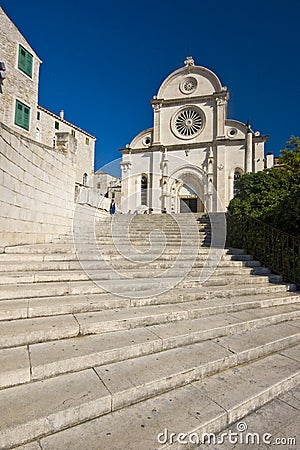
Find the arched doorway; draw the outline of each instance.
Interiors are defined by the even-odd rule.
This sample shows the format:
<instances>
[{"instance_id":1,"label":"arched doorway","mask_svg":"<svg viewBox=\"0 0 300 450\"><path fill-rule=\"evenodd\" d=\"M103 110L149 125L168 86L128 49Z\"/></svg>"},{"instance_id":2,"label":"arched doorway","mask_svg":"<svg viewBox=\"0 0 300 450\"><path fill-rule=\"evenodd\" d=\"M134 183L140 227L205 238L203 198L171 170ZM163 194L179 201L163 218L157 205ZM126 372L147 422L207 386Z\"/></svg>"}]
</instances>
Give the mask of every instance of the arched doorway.
<instances>
[{"instance_id":1,"label":"arched doorway","mask_svg":"<svg viewBox=\"0 0 300 450\"><path fill-rule=\"evenodd\" d=\"M170 185L171 211L184 213L188 212L197 213L206 211L207 178L197 166L190 166L188 167L184 167L174 172L170 178Z\"/></svg>"},{"instance_id":2,"label":"arched doorway","mask_svg":"<svg viewBox=\"0 0 300 450\"><path fill-rule=\"evenodd\" d=\"M183 184L179 190L180 207L180 211L181 213L190 212L196 213L197 212L204 211L204 206L202 202L200 200L196 193L192 188L185 184Z\"/></svg>"}]
</instances>

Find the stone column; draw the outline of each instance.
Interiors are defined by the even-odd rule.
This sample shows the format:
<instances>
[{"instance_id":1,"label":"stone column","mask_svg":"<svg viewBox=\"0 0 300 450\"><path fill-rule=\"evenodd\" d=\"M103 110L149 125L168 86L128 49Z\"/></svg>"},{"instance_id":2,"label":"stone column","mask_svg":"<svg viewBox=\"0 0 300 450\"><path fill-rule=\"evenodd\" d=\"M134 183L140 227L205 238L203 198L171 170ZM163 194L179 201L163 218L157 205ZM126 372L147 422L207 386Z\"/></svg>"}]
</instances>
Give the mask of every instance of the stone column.
<instances>
[{"instance_id":1,"label":"stone column","mask_svg":"<svg viewBox=\"0 0 300 450\"><path fill-rule=\"evenodd\" d=\"M229 93L226 86L224 86L221 91L214 94L215 99L216 103L216 115L215 119L216 129L216 137L217 139L221 139L225 137L225 125L227 110L227 105L229 98Z\"/></svg>"},{"instance_id":2,"label":"stone column","mask_svg":"<svg viewBox=\"0 0 300 450\"><path fill-rule=\"evenodd\" d=\"M162 184L161 188L162 190L162 211L167 210L168 184L168 163L167 148L165 148L163 153L162 160L162 168L161 166L162 174L161 182Z\"/></svg>"},{"instance_id":3,"label":"stone column","mask_svg":"<svg viewBox=\"0 0 300 450\"><path fill-rule=\"evenodd\" d=\"M153 141L153 145L161 143L160 142L160 118L161 102L156 99L156 97L155 96L153 101L152 99L152 106L154 113L154 122Z\"/></svg>"},{"instance_id":4,"label":"stone column","mask_svg":"<svg viewBox=\"0 0 300 450\"><path fill-rule=\"evenodd\" d=\"M245 173L252 172L252 159L253 161L252 152L252 132L250 128L250 124L248 124L247 127L246 143L245 150Z\"/></svg>"},{"instance_id":5,"label":"stone column","mask_svg":"<svg viewBox=\"0 0 300 450\"><path fill-rule=\"evenodd\" d=\"M217 98L217 102L216 100L217 106L216 120L217 122L217 129L216 134L217 132L217 138L224 138L225 136L225 129L226 109L227 101L225 97L223 97Z\"/></svg>"},{"instance_id":6,"label":"stone column","mask_svg":"<svg viewBox=\"0 0 300 450\"><path fill-rule=\"evenodd\" d=\"M207 166L207 203L206 208L210 213L213 209L213 200L214 170L213 172L214 158L213 150L210 146L209 150Z\"/></svg>"},{"instance_id":7,"label":"stone column","mask_svg":"<svg viewBox=\"0 0 300 450\"><path fill-rule=\"evenodd\" d=\"M131 209L130 200L131 191L130 187L131 179L130 181L131 169L131 162L127 160L120 162L122 173L121 194L121 208L122 212L126 213Z\"/></svg>"}]
</instances>

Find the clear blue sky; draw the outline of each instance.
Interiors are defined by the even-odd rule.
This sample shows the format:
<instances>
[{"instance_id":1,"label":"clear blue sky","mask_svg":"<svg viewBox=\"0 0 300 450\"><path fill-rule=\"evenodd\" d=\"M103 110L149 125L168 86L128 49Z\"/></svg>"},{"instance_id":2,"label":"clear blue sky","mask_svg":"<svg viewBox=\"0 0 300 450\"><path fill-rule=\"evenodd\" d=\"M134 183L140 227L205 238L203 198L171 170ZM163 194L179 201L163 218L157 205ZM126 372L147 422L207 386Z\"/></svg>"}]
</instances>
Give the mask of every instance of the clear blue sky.
<instances>
[{"instance_id":1,"label":"clear blue sky","mask_svg":"<svg viewBox=\"0 0 300 450\"><path fill-rule=\"evenodd\" d=\"M118 149L124 147L140 131L152 126L152 110L149 100L156 94L163 79L182 65L186 56L192 55L196 64L211 68L230 90L229 117L245 122L249 118L253 129L270 136L266 149L277 154L291 134L300 136L300 39L299 35L300 13L300 0L234 0L230 1L212 0L150 0L112 0L108 1L94 0L54 0L42 2L37 0L0 0L0 4L35 50L43 61L40 76L40 94L39 103L54 112L64 109L66 119L94 134L97 138L95 163L96 169L120 156Z\"/></svg>"}]
</instances>

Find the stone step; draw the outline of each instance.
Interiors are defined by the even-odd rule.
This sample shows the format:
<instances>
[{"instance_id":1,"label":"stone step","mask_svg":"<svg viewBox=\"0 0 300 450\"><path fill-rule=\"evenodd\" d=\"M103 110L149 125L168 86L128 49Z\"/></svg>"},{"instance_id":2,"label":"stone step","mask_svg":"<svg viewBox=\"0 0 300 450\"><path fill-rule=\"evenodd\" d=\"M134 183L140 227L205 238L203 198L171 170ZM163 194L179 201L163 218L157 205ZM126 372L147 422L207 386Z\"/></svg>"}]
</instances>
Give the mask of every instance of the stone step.
<instances>
[{"instance_id":1,"label":"stone step","mask_svg":"<svg viewBox=\"0 0 300 450\"><path fill-rule=\"evenodd\" d=\"M224 312L235 311L250 308L265 307L299 302L300 298L298 294L289 292L279 291L270 292L265 294L261 291L256 294L252 293L238 297L239 291L229 297L207 296L208 300L205 300L206 296L205 293L200 294L198 289L186 289L180 290L178 287L177 292L172 292L152 298L125 298L108 294L72 295L33 298L25 299L2 300L0 303L0 321L18 319L87 312L134 307L175 304L191 305L193 307L203 310L203 316L208 311L216 314Z\"/></svg>"},{"instance_id":2,"label":"stone step","mask_svg":"<svg viewBox=\"0 0 300 450\"><path fill-rule=\"evenodd\" d=\"M243 447L246 450L255 448L254 445L259 445L259 449L264 450L268 450L272 448L295 450L300 439L300 401L300 384L286 392L285 392L256 410L250 413L241 420L232 424L213 437L210 443L205 445L201 446L201 450L212 450L212 444L215 444L213 450L232 450L236 449L235 439L233 433L240 433L236 435L240 441L244 442ZM243 432L239 432L241 427L245 429Z\"/></svg>"},{"instance_id":3,"label":"stone step","mask_svg":"<svg viewBox=\"0 0 300 450\"><path fill-rule=\"evenodd\" d=\"M19 299L33 298L35 297L82 294L109 293L122 296L126 298L130 297L140 298L153 297L167 292L176 286L181 288L188 289L199 288L199 294L203 294L203 298L207 298L216 288L223 290L227 295L231 295L233 291L241 289L253 293L250 288L254 286L257 290L259 285L265 289L268 289L270 282L268 276L240 275L225 277L213 276L206 281L200 284L199 279L200 274L195 277L188 276L184 279L184 271L181 277L164 277L164 276L153 278L119 278L113 273L112 277L97 279L86 281L62 281L58 282L52 281L46 282L10 284L4 284L0 285L0 300ZM282 283L281 290L294 290L294 285ZM222 296L219 291L217 295Z\"/></svg>"},{"instance_id":4,"label":"stone step","mask_svg":"<svg viewBox=\"0 0 300 450\"><path fill-rule=\"evenodd\" d=\"M19 256L21 254L37 255L41 254L45 255L54 254L70 254L77 253L73 243L60 243L58 244L44 244L24 245L9 247L5 247L5 254L0 257L4 258L6 254L14 254ZM245 252L238 249L224 249L222 248L217 251L223 254L235 255L237 258L239 255L249 256L248 254L246 255ZM101 244L101 253L105 251L114 250L115 252L116 246L112 244ZM203 247L202 248L200 244L198 251L200 253L209 253L210 249L209 247ZM97 250L99 253L99 249L95 248L93 244L87 247L86 253ZM118 244L117 248L123 249L128 251L128 245L123 243ZM191 252L191 249L183 245L182 252ZM164 250L166 252L167 250L172 253L172 247ZM173 252L177 252L178 250L176 247ZM81 252L84 250L80 248ZM217 249L212 248L213 251ZM143 244L145 243L143 240Z\"/></svg>"},{"instance_id":5,"label":"stone step","mask_svg":"<svg viewBox=\"0 0 300 450\"><path fill-rule=\"evenodd\" d=\"M153 398L95 419L45 437L39 441L42 450L63 450L70 448L76 450L99 449L99 442L103 449L123 450L125 448L132 450L143 450L185 448L204 448L198 438L205 433L217 433L233 424L255 410L277 398L288 399L292 406L289 411L290 424L296 413L293 409L300 407L297 398L291 398L294 391L299 392L299 363L287 356L283 350L280 354L270 355L260 360L251 362L240 367L229 368L221 374L216 374L204 379L170 391ZM295 347L292 351L294 356L298 350L297 360L299 361L299 347ZM222 445L217 450L229 447ZM218 448L211 445L207 448ZM235 449L242 448L235 445ZM272 417L268 416L270 422ZM187 440L187 444L182 443Z\"/></svg>"},{"instance_id":6,"label":"stone step","mask_svg":"<svg viewBox=\"0 0 300 450\"><path fill-rule=\"evenodd\" d=\"M208 309L204 312L199 304L178 304L123 308L119 309L91 312L41 317L28 318L1 322L0 337L0 348L14 347L39 342L43 342L73 337L79 335L99 334L113 331L124 330L146 326L176 322L176 326L170 326L174 337L182 327L187 331L192 325L190 321L199 320L196 325L201 327L206 321L197 318L206 317L212 313L215 317L209 321L218 320L217 309ZM241 317L259 318L267 324L278 321L295 319L300 316L300 303L294 303L285 305L253 310L232 312L228 320L231 325ZM180 326L179 321L184 321ZM225 320L222 314L221 320Z\"/></svg>"},{"instance_id":7,"label":"stone step","mask_svg":"<svg viewBox=\"0 0 300 450\"><path fill-rule=\"evenodd\" d=\"M110 267L106 261L100 260L91 260L80 261L74 260L46 261L27 261L21 262L16 260L10 261L0 261L0 272L1 274L9 272L50 271L54 270L59 271L75 270L82 269L82 264L89 269L105 269ZM119 269L136 269L137 267L151 269L151 268L156 269L156 268L165 269L171 267L174 260L156 260L152 262L131 262L124 259L114 260L113 267ZM230 259L223 259L218 262L218 268L233 267L239 268L246 267L260 267L260 263L257 261L233 261ZM184 259L184 260L176 262L176 267L186 267L190 260L193 264L193 268L201 268L209 263L204 259L196 259L195 262L191 259ZM214 265L216 261L211 261L209 265Z\"/></svg>"},{"instance_id":8,"label":"stone step","mask_svg":"<svg viewBox=\"0 0 300 450\"><path fill-rule=\"evenodd\" d=\"M124 233L131 235L141 235L148 234L154 231L162 232L171 235L182 235L180 234L189 235L189 234L194 235L198 231L206 231L211 232L212 230L210 226L206 224L196 224L192 229L189 224L185 225L183 224L172 226L162 226L154 224L147 227L139 227L132 225L125 227L123 225L119 227L114 225L114 226L103 227L97 226L95 228L95 232L96 236L111 236L112 234L117 235L121 237L124 236ZM88 232L83 230L78 230L78 234L78 235L89 238L90 236ZM73 234L77 233L76 229ZM69 239L72 236L68 236Z\"/></svg>"},{"instance_id":9,"label":"stone step","mask_svg":"<svg viewBox=\"0 0 300 450\"><path fill-rule=\"evenodd\" d=\"M196 225L194 215L179 215L135 216L128 227L128 216L118 216L96 223L96 243L88 233L94 212L89 209L87 221L82 214L75 219L76 236L64 236L53 244L23 245L6 248L0 259L0 397L3 419L0 423L0 448L7 449L24 444L23 450L36 450L36 446L55 449L60 436L80 428L86 441L62 441L62 448L112 449L119 445L115 439L109 441L112 431L104 428L106 438L96 443L92 431L88 438L82 428L94 422L104 424L118 415L123 419L115 424L130 440L121 440L119 448L137 450L159 448L148 433L145 442L138 440L145 427L139 422L137 435L132 410L143 415L150 404L154 404L152 414L162 406L163 412L180 400L184 421L174 410L158 420L172 420L177 417L178 425L184 424L189 433L194 429L192 405L198 403L197 423L200 427L209 424L227 426L230 420L237 419L222 404L224 397L237 400L235 411L246 413L300 382L299 367L300 323L300 295L292 284L284 283L242 250L209 247L212 234L207 216L202 216ZM238 394L225 383L225 393L215 384L224 378L230 380L232 367L234 375L244 370L246 375L233 384ZM161 239L154 229L160 229L165 235L167 245L161 255ZM131 250L123 237L125 232L133 241ZM220 402L209 389L209 385L215 386ZM75 246L72 240L79 235L80 241ZM117 242L111 238L111 223ZM153 262L146 263L152 254ZM150 234L153 245L150 251ZM133 419L127 424L127 416Z\"/></svg>"},{"instance_id":10,"label":"stone step","mask_svg":"<svg viewBox=\"0 0 300 450\"><path fill-rule=\"evenodd\" d=\"M131 279L140 278L145 278L145 269L148 278L157 277L163 277L165 273L169 277L181 277L188 274L188 278L200 276L203 265L195 268L193 266L189 271L183 263L173 268L171 264L166 268L135 267L129 268L112 266L108 264L104 265L101 269L92 267L88 264L84 264L84 270L70 270L41 270L16 272L18 271L0 273L0 285L22 283L35 283L61 281L79 281L92 279L99 280L113 279L117 278L115 271L119 274ZM213 277L219 277L221 281L224 277L244 276L252 274L259 275L267 275L271 272L265 268L258 268L254 269L245 267L239 267L232 266L225 268L214 268Z\"/></svg>"},{"instance_id":11,"label":"stone step","mask_svg":"<svg viewBox=\"0 0 300 450\"><path fill-rule=\"evenodd\" d=\"M178 432L218 431L288 390L298 385L300 381L299 361L283 354L270 355L237 368L238 353L234 354L215 342L206 342L163 352L158 359L156 355L143 356L135 360L121 362L56 377L6 389L0 392L3 419L1 423L0 448L9 448L42 437L41 443L42 448L88 448L98 448L100 441L102 448L113 448L148 449L152 436L153 448L157 448L155 443L158 433L163 432L168 420L168 429ZM95 431L95 422L98 422L98 432L102 429L103 440L92 441ZM159 418L154 431L150 424L146 427L144 421L151 421L152 416ZM79 433L75 427L53 436L43 437L82 423ZM134 361L139 368L138 372L131 366ZM294 354L299 353L299 347L294 347ZM89 421L96 418L91 429ZM72 441L66 441L66 434L71 437ZM33 400L39 398L38 408ZM107 420L114 421L107 428ZM137 435L136 419L140 429ZM123 421L122 427L118 417ZM144 402L132 406L139 401ZM88 435L84 431L88 427Z\"/></svg>"},{"instance_id":12,"label":"stone step","mask_svg":"<svg viewBox=\"0 0 300 450\"><path fill-rule=\"evenodd\" d=\"M118 333L113 332L102 335L85 336L80 338L74 338L56 342L34 344L29 346L30 358L30 369L28 359L22 368L24 372L19 374L19 380L13 368L13 364L8 369L1 384L2 387L55 376L65 373L82 370L98 365L108 364L157 353L164 350L224 336L215 341L220 345L227 346L233 352L240 354L238 363L244 363L250 355L249 351L255 342L256 347L251 350L253 359L292 345L299 344L300 340L300 320L297 321L298 327L292 321L287 324L279 322L275 325L263 325L262 319L257 319L255 323L246 322L236 323L234 329L222 323L219 327L217 321L201 330L191 332L189 339L184 335L176 334L177 341L165 336L166 330L164 326L159 326L122 331ZM15 349L6 349L1 352L8 359L11 351L10 359L13 363ZM235 331L243 329L243 333L239 332L240 341L236 341ZM28 349L23 348L24 356Z\"/></svg>"},{"instance_id":13,"label":"stone step","mask_svg":"<svg viewBox=\"0 0 300 450\"><path fill-rule=\"evenodd\" d=\"M81 233L75 234L74 236L67 239L58 240L51 245L58 244L71 244L74 242L89 243L97 241L99 243L111 242L113 240L117 240L121 242L124 240L124 236L133 242L138 240L146 242L150 240L155 242L156 241L160 242L162 237L165 237L168 242L176 241L189 240L195 242L195 239L199 238L201 240L212 236L212 231L204 228L190 232L181 229L178 233L172 233L171 231L163 230L157 231L159 230L148 230L133 232L122 230L122 232L112 232L109 230L97 233L96 237L92 234L86 236Z\"/></svg>"},{"instance_id":14,"label":"stone step","mask_svg":"<svg viewBox=\"0 0 300 450\"><path fill-rule=\"evenodd\" d=\"M245 274L245 275L240 274L227 276L219 276L214 274L204 282L203 285L204 287L209 286L225 286L232 285L236 286L242 284L242 285L251 284L268 284L269 280L268 276L253 275L249 275ZM200 272L197 277L192 275L186 279L181 282L182 285L186 285L194 283L195 285L199 280Z\"/></svg>"},{"instance_id":15,"label":"stone step","mask_svg":"<svg viewBox=\"0 0 300 450\"><path fill-rule=\"evenodd\" d=\"M107 413L111 410L111 396L95 372L91 369L85 371L69 374L28 385L9 388L0 392L1 403L5 411L5 419L1 421L0 430L0 448L9 449L46 433L52 432L57 429L61 429L96 416Z\"/></svg>"},{"instance_id":16,"label":"stone step","mask_svg":"<svg viewBox=\"0 0 300 450\"><path fill-rule=\"evenodd\" d=\"M190 310L187 305L177 307L177 309L174 304L170 306L165 305L153 307L140 307L133 310L133 308L110 311L104 311L85 313L80 313L75 316L80 326L80 332L82 335L103 333L111 331L130 329L142 326L148 326L156 324L169 324L168 328L171 328L173 334L182 327L185 327L186 331L192 328L192 320L206 316L199 305L191 305ZM273 307L267 308L262 311L238 311L234 313L234 317L252 317L256 315L265 315L267 324L271 320L280 320L284 316L287 321L289 316L294 319L300 317L300 308L299 304L286 305L276 307L279 315L277 318L269 317L274 311ZM204 320L200 319L196 326L202 326ZM214 319L210 318L210 322L218 318L214 317ZM230 316L228 321L234 321ZM221 320L225 320L223 314ZM175 321L175 325L170 324ZM207 310L206 314L209 314Z\"/></svg>"},{"instance_id":17,"label":"stone step","mask_svg":"<svg viewBox=\"0 0 300 450\"><path fill-rule=\"evenodd\" d=\"M43 283L10 285L0 285L0 301L14 299L24 299L42 297L48 297L70 295L104 294L108 292L104 286L104 282L101 283L101 286L89 281L80 282L61 282ZM182 290L183 295L189 295L190 292L196 293L197 297L205 299L210 298L214 296L219 298L245 295L280 292L293 291L295 286L291 284L271 284L267 282L257 286L253 286L253 283L245 286L241 285L231 286L226 287L222 286L204 286L197 283L187 283ZM145 284L136 283L135 290L126 292L125 298L129 298L144 299L144 301L154 303L153 300L156 296L155 294L147 295L146 288L151 289L152 285L149 282L147 287ZM157 303L160 302L159 297L157 297ZM169 283L174 284L173 279ZM121 284L120 288L125 286ZM180 286L175 289L180 289Z\"/></svg>"},{"instance_id":18,"label":"stone step","mask_svg":"<svg viewBox=\"0 0 300 450\"><path fill-rule=\"evenodd\" d=\"M12 254L16 255L21 254L75 254L76 250L73 245L69 244L60 244L49 246L41 244L37 248L37 245L33 246L28 245L24 246L13 247L9 247L5 249L5 254ZM126 256L130 256L130 252L127 244L121 244L116 247L114 244L106 244L101 244L101 253L110 252L115 252L119 250L124 252ZM94 253L99 253L99 249L96 248L98 247L93 245L87 248L86 253L91 251ZM164 252L169 253L178 253L178 249L174 246L176 248L170 248L164 249ZM199 253L209 253L209 248L204 247L199 247ZM183 247L181 250L182 253L189 253L191 252L190 248ZM80 247L79 248L85 254L82 248ZM181 244L179 242L178 248ZM160 250L161 246L160 244L159 248Z\"/></svg>"},{"instance_id":19,"label":"stone step","mask_svg":"<svg viewBox=\"0 0 300 450\"><path fill-rule=\"evenodd\" d=\"M226 268L215 269L213 265L203 269L184 267L171 267L168 269L152 269L148 268L130 269L121 269L117 270L109 265L104 269L90 269L84 265L84 270L46 271L8 272L0 274L0 287L18 284L33 284L40 283L88 281L90 279L94 281L99 281L104 285L108 283L108 291L110 291L109 285L109 281L113 280L121 291L128 288L136 279L136 283L142 283L141 289L145 288L149 282L149 278L163 281L174 283L174 279L178 279L178 283L183 279L183 284L197 283L200 276L208 275L211 277L205 281L204 285L223 285L227 283L232 284L265 283L267 279L266 276L270 272L265 269L257 269L232 267Z\"/></svg>"},{"instance_id":20,"label":"stone step","mask_svg":"<svg viewBox=\"0 0 300 450\"><path fill-rule=\"evenodd\" d=\"M36 254L32 253L14 254L10 253L0 254L0 264L4 265L8 263L21 263L64 261L79 261L75 252L66 253L66 254L53 253L45 254ZM180 261L203 261L208 260L233 261L233 263L242 262L249 264L259 264L259 262L254 260L247 255L246 261L236 259L232 260L233 256L225 252L214 252L210 254L206 249L200 249L195 259L189 252L180 252ZM80 261L86 262L84 261L122 260L131 263L130 257L125 254L126 258L114 249L108 249L107 251L81 252L80 250ZM172 261L178 257L178 252L165 252L156 258L155 257L155 262ZM149 262L149 256L145 254L138 255L134 254L134 259L142 263Z\"/></svg>"},{"instance_id":21,"label":"stone step","mask_svg":"<svg viewBox=\"0 0 300 450\"><path fill-rule=\"evenodd\" d=\"M242 298L247 302L248 298L255 301L259 299L264 300L266 296L269 298L277 297L284 298L287 294L289 299L294 298L298 299L298 294L289 290L294 285L276 284L270 284L254 287L250 285L246 287L240 286L234 289L230 287L225 288L222 286L211 286L204 289L198 287L194 288L182 288L178 287L174 290L158 296L139 298L130 298L131 305L138 306L152 305L164 303L171 303L200 300L202 301L209 300L218 301L224 299L231 299L235 302L238 298Z\"/></svg>"}]
</instances>

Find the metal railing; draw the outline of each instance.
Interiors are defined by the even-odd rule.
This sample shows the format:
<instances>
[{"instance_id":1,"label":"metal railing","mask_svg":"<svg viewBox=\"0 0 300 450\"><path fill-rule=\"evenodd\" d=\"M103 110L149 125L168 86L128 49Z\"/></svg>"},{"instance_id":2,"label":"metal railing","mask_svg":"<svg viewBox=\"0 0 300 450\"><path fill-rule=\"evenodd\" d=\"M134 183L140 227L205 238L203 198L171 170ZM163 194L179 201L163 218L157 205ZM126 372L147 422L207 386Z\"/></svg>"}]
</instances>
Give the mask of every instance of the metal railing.
<instances>
[{"instance_id":1,"label":"metal railing","mask_svg":"<svg viewBox=\"0 0 300 450\"><path fill-rule=\"evenodd\" d=\"M227 245L231 247L243 248L275 273L282 275L284 281L295 283L300 290L300 237L294 236L273 227L249 215L243 214L231 215L227 213Z\"/></svg>"}]
</instances>

